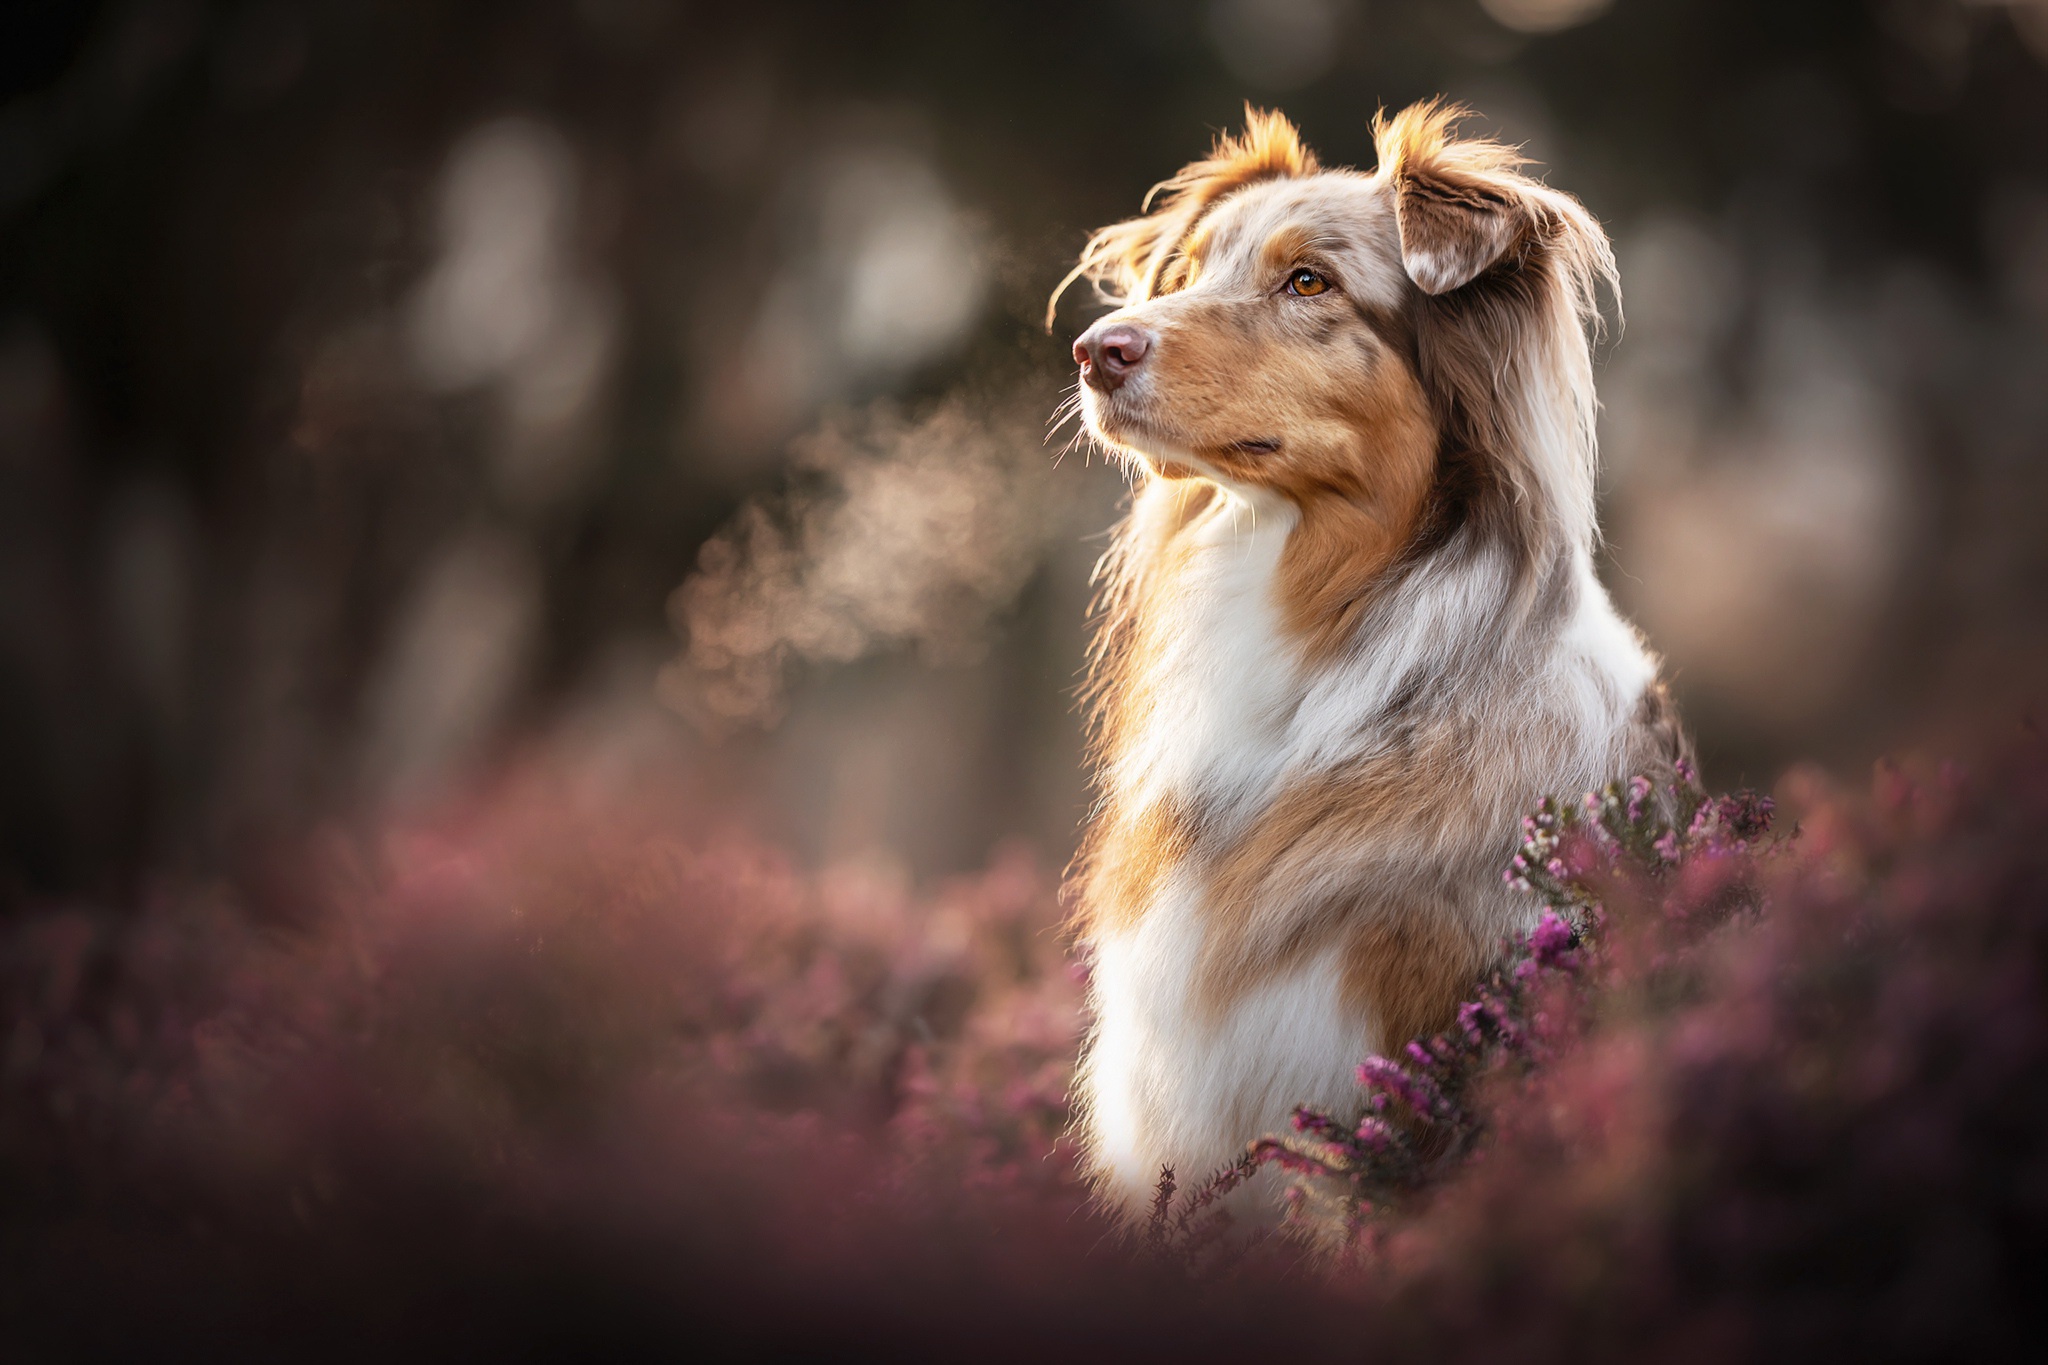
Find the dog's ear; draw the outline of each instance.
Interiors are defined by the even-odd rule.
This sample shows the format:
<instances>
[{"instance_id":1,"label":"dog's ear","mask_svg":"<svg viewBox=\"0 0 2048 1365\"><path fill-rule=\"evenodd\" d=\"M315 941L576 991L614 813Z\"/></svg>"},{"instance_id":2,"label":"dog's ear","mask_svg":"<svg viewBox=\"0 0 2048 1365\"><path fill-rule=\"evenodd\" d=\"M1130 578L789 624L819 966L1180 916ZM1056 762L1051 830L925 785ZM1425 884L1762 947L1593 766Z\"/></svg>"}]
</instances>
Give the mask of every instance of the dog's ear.
<instances>
[{"instance_id":1,"label":"dog's ear","mask_svg":"<svg viewBox=\"0 0 2048 1365\"><path fill-rule=\"evenodd\" d=\"M1489 187L1422 170L1405 172L1395 181L1396 212L1403 266L1414 283L1427 294L1440 295L1465 286L1500 260L1528 229L1531 220L1521 203Z\"/></svg>"},{"instance_id":2,"label":"dog's ear","mask_svg":"<svg viewBox=\"0 0 2048 1365\"><path fill-rule=\"evenodd\" d=\"M1374 129L1382 171L1392 186L1403 266L1410 277L1427 294L1440 295L1468 285L1516 247L1535 224L1531 208L1517 188L1519 155L1497 143L1452 140L1451 127L1465 112L1460 108L1431 103L1406 108L1392 119L1378 118Z\"/></svg>"}]
</instances>

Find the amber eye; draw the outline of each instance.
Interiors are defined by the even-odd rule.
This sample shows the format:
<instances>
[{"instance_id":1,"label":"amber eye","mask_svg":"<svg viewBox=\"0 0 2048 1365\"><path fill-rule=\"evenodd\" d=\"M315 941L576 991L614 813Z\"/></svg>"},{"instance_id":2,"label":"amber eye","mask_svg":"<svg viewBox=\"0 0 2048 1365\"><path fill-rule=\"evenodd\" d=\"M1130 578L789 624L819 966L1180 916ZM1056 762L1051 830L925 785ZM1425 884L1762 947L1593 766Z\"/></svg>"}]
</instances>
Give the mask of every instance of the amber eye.
<instances>
[{"instance_id":1,"label":"amber eye","mask_svg":"<svg viewBox=\"0 0 2048 1365\"><path fill-rule=\"evenodd\" d=\"M1313 270L1304 268L1294 271L1287 282L1287 291L1297 296L1314 296L1329 289L1329 282Z\"/></svg>"}]
</instances>

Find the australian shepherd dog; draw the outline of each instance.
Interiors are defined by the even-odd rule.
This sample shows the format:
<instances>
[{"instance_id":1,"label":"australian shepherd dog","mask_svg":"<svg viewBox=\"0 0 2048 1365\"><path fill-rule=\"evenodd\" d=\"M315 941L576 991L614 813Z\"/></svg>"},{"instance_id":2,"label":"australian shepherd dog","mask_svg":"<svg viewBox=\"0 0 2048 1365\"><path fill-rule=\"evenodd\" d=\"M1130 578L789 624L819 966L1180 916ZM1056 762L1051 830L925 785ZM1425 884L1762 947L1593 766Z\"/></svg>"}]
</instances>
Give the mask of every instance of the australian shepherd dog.
<instances>
[{"instance_id":1,"label":"australian shepherd dog","mask_svg":"<svg viewBox=\"0 0 2048 1365\"><path fill-rule=\"evenodd\" d=\"M1617 613L1595 572L1595 289L1615 275L1607 237L1579 202L1524 175L1511 148L1454 134L1457 111L1431 103L1376 123L1377 170L1323 169L1284 117L1247 109L1247 128L1155 189L1144 215L1097 231L1065 284L1088 279L1114 307L1074 344L1086 429L1134 471L1134 505L1103 562L1092 687L1098 798L1075 870L1080 939L1092 959L1093 1029L1077 1082L1089 1163L1106 1199L1136 1214L1169 1166L1186 1183L1237 1159L1250 1139L1283 1128L1296 1104L1356 1109L1358 1062L1443 1028L1507 940L1532 926L1532 903L1503 882L1525 816L1544 795L1573 795L1632 773L1667 778L1687 746L1643 640Z\"/></svg>"}]
</instances>

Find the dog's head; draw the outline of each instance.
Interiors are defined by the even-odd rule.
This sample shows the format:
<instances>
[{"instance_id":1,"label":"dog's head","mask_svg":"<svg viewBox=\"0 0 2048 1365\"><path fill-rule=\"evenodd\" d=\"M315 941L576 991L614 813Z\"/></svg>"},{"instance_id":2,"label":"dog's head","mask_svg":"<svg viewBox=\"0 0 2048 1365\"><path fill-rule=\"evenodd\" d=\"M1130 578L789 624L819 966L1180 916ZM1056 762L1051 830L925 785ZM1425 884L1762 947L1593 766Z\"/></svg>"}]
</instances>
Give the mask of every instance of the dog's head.
<instances>
[{"instance_id":1,"label":"dog's head","mask_svg":"<svg viewBox=\"0 0 2048 1365\"><path fill-rule=\"evenodd\" d=\"M1086 422L1098 437L1166 478L1198 474L1303 500L1330 495L1383 504L1392 515L1417 515L1449 461L1520 495L1574 475L1541 469L1544 453L1530 451L1533 387L1567 409L1564 425L1583 424L1583 450L1552 455L1578 470L1590 516L1590 371L1583 372L1594 281L1613 276L1605 237L1577 202L1519 173L1520 157L1501 144L1454 137L1457 110L1430 103L1375 124L1379 166L1373 173L1323 169L1284 117L1248 109L1246 129L1154 190L1147 215L1100 230L1063 286L1087 278L1115 308L1076 341Z\"/></svg>"}]
</instances>

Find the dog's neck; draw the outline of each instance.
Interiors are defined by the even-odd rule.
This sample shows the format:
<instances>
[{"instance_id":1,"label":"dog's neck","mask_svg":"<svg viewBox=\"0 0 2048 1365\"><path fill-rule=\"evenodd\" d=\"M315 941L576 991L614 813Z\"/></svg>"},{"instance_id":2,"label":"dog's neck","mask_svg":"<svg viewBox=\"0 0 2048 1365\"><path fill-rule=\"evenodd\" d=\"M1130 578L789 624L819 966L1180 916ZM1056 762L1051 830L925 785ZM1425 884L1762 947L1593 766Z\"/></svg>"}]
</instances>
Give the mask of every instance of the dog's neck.
<instances>
[{"instance_id":1,"label":"dog's neck","mask_svg":"<svg viewBox=\"0 0 2048 1365\"><path fill-rule=\"evenodd\" d=\"M1591 559L1553 544L1543 564L1528 563L1529 546L1481 518L1470 519L1420 551L1365 565L1336 556L1322 581L1302 579L1299 556L1305 537L1328 535L1346 523L1336 508L1301 505L1258 489L1154 479L1140 493L1116 554L1126 596L1110 608L1098 700L1103 787L1121 807L1171 800L1215 811L1257 801L1288 773L1325 767L1372 748L1376 729L1404 714L1446 703L1527 655L1528 631L1554 627L1568 615ZM1303 582L1318 594L1304 601Z\"/></svg>"},{"instance_id":2,"label":"dog's neck","mask_svg":"<svg viewBox=\"0 0 2048 1365\"><path fill-rule=\"evenodd\" d=\"M1300 512L1285 500L1247 489L1194 489L1160 481L1144 491L1125 534L1151 542L1134 548L1140 561L1130 565L1141 600L1129 603L1128 647L1102 700L1105 713L1106 784L1142 801L1168 797L1218 803L1262 787L1269 776L1271 753L1301 699L1301 649L1286 631L1276 590L1288 543L1298 528Z\"/></svg>"}]
</instances>

